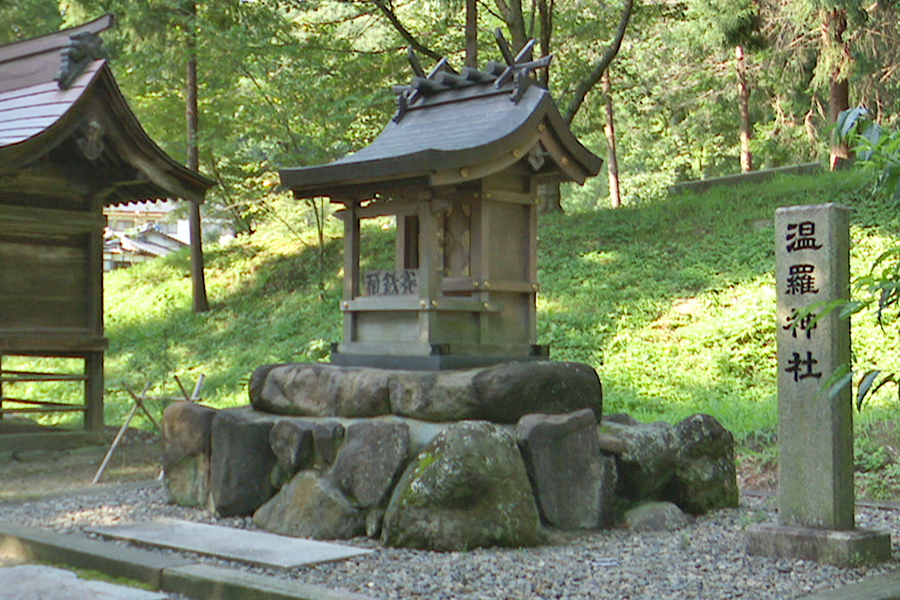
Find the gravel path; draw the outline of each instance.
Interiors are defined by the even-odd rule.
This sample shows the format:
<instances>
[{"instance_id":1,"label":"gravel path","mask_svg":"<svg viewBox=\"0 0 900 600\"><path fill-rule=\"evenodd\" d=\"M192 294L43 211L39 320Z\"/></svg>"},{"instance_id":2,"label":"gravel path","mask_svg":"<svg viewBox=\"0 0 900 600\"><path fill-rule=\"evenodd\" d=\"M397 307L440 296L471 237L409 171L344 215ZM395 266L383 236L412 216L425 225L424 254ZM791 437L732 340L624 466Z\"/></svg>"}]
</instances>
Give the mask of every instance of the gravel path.
<instances>
[{"instance_id":1,"label":"gravel path","mask_svg":"<svg viewBox=\"0 0 900 600\"><path fill-rule=\"evenodd\" d=\"M748 556L744 550L744 530L752 524L774 519L771 499L744 497L741 508L721 511L698 518L683 530L661 533L636 533L618 529L573 536L560 535L557 545L521 550L481 550L465 553L438 553L382 548L372 541L360 538L346 543L379 550L356 559L281 572L235 567L388 599L426 598L430 599L487 600L588 598L626 600L702 599L717 600L733 598L787 600L888 572L900 565L900 513L887 509L858 508L857 523L861 527L893 530L894 562L874 568L842 569L801 561L778 561ZM127 488L25 502L0 502L0 520L78 534L86 527L117 524L169 517L244 528L253 527L248 519L216 519L198 510L169 505L163 487L150 483Z\"/></svg>"}]
</instances>

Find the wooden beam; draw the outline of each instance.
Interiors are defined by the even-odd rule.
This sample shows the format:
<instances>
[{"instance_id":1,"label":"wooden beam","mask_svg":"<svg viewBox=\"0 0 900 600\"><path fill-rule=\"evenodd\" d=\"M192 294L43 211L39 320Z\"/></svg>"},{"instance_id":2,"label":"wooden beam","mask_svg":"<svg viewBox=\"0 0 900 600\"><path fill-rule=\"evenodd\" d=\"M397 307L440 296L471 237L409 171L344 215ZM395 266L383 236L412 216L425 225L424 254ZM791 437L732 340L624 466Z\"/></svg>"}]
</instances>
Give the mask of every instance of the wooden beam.
<instances>
[{"instance_id":1,"label":"wooden beam","mask_svg":"<svg viewBox=\"0 0 900 600\"><path fill-rule=\"evenodd\" d=\"M4 330L0 336L0 349L4 354L34 356L53 356L77 358L82 358L85 352L104 350L108 345L108 340L101 335L91 335L85 332L70 331L54 333L30 331Z\"/></svg>"},{"instance_id":2,"label":"wooden beam","mask_svg":"<svg viewBox=\"0 0 900 600\"><path fill-rule=\"evenodd\" d=\"M48 163L39 167L26 167L4 174L0 179L0 194L14 196L20 194L32 194L67 200L82 200L91 194L93 188L92 182L83 171L62 165Z\"/></svg>"},{"instance_id":3,"label":"wooden beam","mask_svg":"<svg viewBox=\"0 0 900 600\"><path fill-rule=\"evenodd\" d=\"M538 200L535 195L496 189L492 189L483 193L484 200L512 203L526 205L536 204Z\"/></svg>"},{"instance_id":4,"label":"wooden beam","mask_svg":"<svg viewBox=\"0 0 900 600\"><path fill-rule=\"evenodd\" d=\"M342 301L341 310L345 312L407 312L411 311L434 312L471 312L475 313L488 312L502 312L503 304L499 302L484 302L477 299L442 296L429 301L412 296L375 296L371 297L362 297L352 301Z\"/></svg>"},{"instance_id":5,"label":"wooden beam","mask_svg":"<svg viewBox=\"0 0 900 600\"><path fill-rule=\"evenodd\" d=\"M105 225L105 219L101 212L89 212L52 209L43 209L5 205L0 205L0 232L7 233L58 234L77 234L95 231L102 232Z\"/></svg>"}]
</instances>

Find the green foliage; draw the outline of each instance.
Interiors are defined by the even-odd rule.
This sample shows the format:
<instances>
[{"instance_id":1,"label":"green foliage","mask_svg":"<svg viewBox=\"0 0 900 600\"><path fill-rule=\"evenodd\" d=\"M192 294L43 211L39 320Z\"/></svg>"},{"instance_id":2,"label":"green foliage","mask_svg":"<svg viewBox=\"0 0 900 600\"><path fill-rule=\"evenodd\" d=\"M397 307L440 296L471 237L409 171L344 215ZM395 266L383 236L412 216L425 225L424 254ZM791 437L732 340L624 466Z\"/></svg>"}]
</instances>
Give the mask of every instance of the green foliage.
<instances>
[{"instance_id":1,"label":"green foliage","mask_svg":"<svg viewBox=\"0 0 900 600\"><path fill-rule=\"evenodd\" d=\"M0 4L0 44L15 42L51 32L59 28L62 22L58 0L7 0Z\"/></svg>"},{"instance_id":2,"label":"green foliage","mask_svg":"<svg viewBox=\"0 0 900 600\"><path fill-rule=\"evenodd\" d=\"M688 4L687 16L694 22L698 34L697 39L705 41L707 45L721 45L731 49L740 44L748 51L762 50L767 44L761 32L762 22L759 3L748 0L694 0Z\"/></svg>"},{"instance_id":3,"label":"green foliage","mask_svg":"<svg viewBox=\"0 0 900 600\"><path fill-rule=\"evenodd\" d=\"M896 202L900 197L900 135L896 132L887 132L869 119L869 110L859 107L840 112L833 135L836 141L853 143L866 173L874 175L875 183L869 204L879 207L879 219L870 214L866 218L867 222L892 231L900 225L895 215ZM877 245L871 246L876 239L867 235L853 250L871 247L866 270L859 273L853 278L853 298L848 302L835 302L817 309L820 315L837 310L842 318L868 319L878 325L880 336L888 343L895 343L897 335L896 324L900 318L900 246L878 240ZM874 360L871 355L878 352L870 350L866 355L855 352L852 365L845 365L825 383L833 394L851 382L852 378L859 373L856 395L856 409L861 410L868 400L888 385L898 385L896 368L886 369L886 363Z\"/></svg>"}]
</instances>

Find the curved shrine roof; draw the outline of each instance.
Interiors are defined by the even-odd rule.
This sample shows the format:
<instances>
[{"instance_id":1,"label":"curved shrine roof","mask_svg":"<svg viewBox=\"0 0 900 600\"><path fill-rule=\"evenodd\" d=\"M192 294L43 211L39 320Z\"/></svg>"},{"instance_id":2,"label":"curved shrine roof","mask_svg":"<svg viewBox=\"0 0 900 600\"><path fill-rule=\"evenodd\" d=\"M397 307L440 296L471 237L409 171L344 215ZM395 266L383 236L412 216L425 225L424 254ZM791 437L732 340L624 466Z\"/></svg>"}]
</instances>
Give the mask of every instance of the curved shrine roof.
<instances>
[{"instance_id":1,"label":"curved shrine roof","mask_svg":"<svg viewBox=\"0 0 900 600\"><path fill-rule=\"evenodd\" d=\"M490 62L486 72L465 68L460 76L443 70L444 61L426 78L416 76L411 86L397 88L399 111L378 137L367 147L330 164L281 170L282 182L299 197L316 195L337 196L352 188L366 185L377 188L379 183L425 179L430 186L477 180L527 157L536 172L558 172L562 179L580 182L598 172L602 161L578 142L559 113L550 94L528 77L527 69L539 61L522 64L519 57L507 68Z\"/></svg>"},{"instance_id":2,"label":"curved shrine roof","mask_svg":"<svg viewBox=\"0 0 900 600\"><path fill-rule=\"evenodd\" d=\"M214 182L188 169L170 157L150 139L127 104L106 61L100 54L100 40L95 36L112 25L112 17L108 15L82 26L19 42L0 46L0 180L45 158L55 149L73 141L107 186L103 192L105 205L176 197L201 201Z\"/></svg>"}]
</instances>

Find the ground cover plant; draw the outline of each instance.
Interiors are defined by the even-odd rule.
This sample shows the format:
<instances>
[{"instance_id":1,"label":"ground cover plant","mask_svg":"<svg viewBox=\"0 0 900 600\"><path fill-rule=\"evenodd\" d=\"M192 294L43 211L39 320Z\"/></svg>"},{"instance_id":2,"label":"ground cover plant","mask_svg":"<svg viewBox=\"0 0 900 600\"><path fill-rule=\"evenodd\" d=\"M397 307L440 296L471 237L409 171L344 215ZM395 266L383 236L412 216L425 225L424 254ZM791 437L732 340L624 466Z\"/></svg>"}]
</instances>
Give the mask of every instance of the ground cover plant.
<instances>
[{"instance_id":1,"label":"ground cover plant","mask_svg":"<svg viewBox=\"0 0 900 600\"><path fill-rule=\"evenodd\" d=\"M597 368L604 385L604 412L627 412L642 420L676 421L696 412L711 413L739 437L745 462L762 468L775 466L774 441L777 424L773 215L777 206L837 202L853 207L853 276L863 275L878 255L900 243L900 221L886 200L871 195L871 179L861 172L825 173L810 177L786 177L767 184L717 189L701 196L685 195L624 207L545 216L539 231L539 341L550 345L553 359L586 362ZM321 247L306 206L285 200L275 206L279 216L230 244L206 248L207 280L212 310L198 315L191 311L189 257L184 253L106 275L106 330L111 343L107 356L107 423L120 424L131 403L123 384L137 390L150 383L150 395L176 396L175 374L189 386L204 374L203 400L216 408L246 404L248 376L261 364L295 361L328 361L331 343L340 339L341 235L335 219L326 227ZM857 464L865 496L892 497L900 474L896 464L900 437L893 424L900 411L896 389L885 386L857 413ZM900 373L897 328L880 327L871 311L853 316L853 349L858 372L874 367ZM393 251L393 224L384 220L363 224L363 270L389 266ZM45 394L65 393L51 388Z\"/></svg>"}]
</instances>

